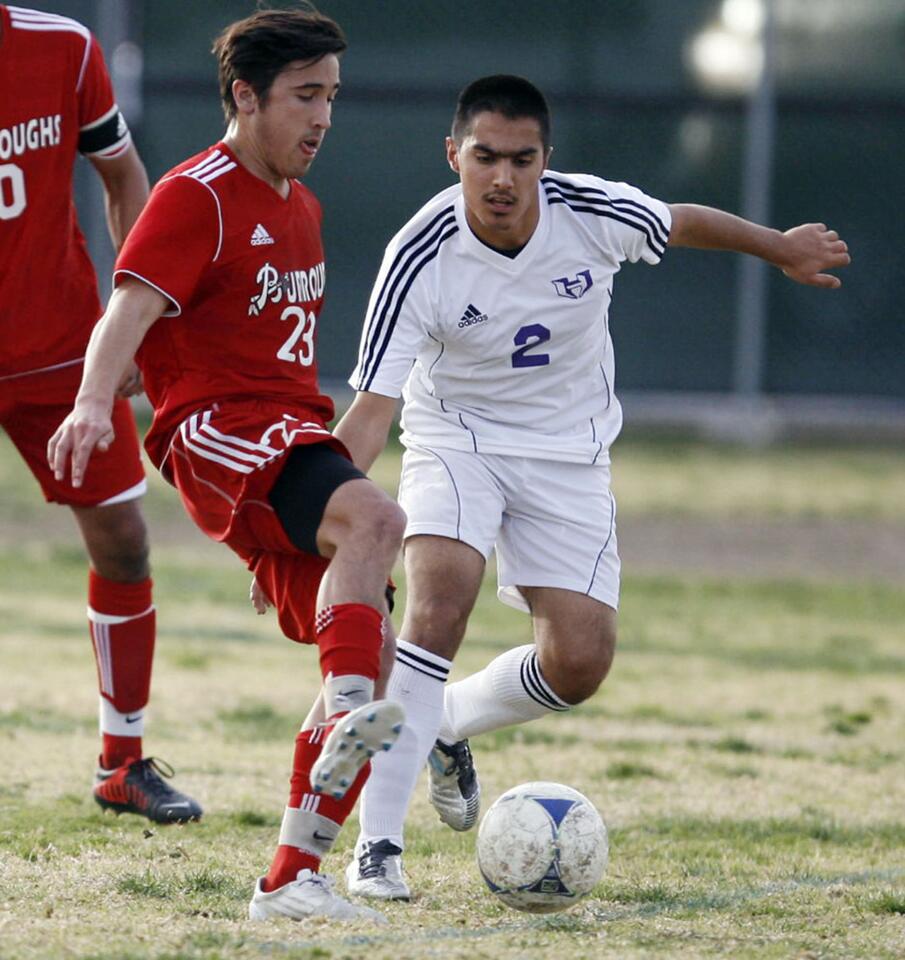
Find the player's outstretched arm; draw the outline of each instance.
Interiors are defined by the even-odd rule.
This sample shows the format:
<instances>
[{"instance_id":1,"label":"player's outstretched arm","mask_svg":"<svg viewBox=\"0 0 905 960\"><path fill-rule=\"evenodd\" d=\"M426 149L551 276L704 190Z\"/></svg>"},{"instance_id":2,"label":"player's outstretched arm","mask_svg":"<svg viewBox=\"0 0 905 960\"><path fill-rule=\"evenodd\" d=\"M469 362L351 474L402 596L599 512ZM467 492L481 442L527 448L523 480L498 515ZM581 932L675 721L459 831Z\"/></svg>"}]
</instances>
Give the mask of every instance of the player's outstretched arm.
<instances>
[{"instance_id":1,"label":"player's outstretched arm","mask_svg":"<svg viewBox=\"0 0 905 960\"><path fill-rule=\"evenodd\" d=\"M65 478L67 465L71 460L71 481L74 488L81 486L89 459L95 448L105 452L114 438L111 420L111 413L115 394L147 331L166 309L168 301L160 292L138 280L126 280L113 294L105 313L94 329L88 345L81 385L73 409L49 440L47 450L48 462L57 480Z\"/></svg>"},{"instance_id":2,"label":"player's outstretched arm","mask_svg":"<svg viewBox=\"0 0 905 960\"><path fill-rule=\"evenodd\" d=\"M335 436L343 442L357 467L366 474L386 445L388 434L396 413L397 399L370 392L359 392L348 410L339 422L333 432Z\"/></svg>"},{"instance_id":3,"label":"player's outstretched arm","mask_svg":"<svg viewBox=\"0 0 905 960\"><path fill-rule=\"evenodd\" d=\"M691 204L674 204L669 206L673 218L668 245L732 251L754 255L778 267L788 277L800 283L831 289L842 286L839 278L823 271L844 267L851 262L847 245L838 234L821 223L803 224L783 232L756 224L715 208Z\"/></svg>"},{"instance_id":4,"label":"player's outstretched arm","mask_svg":"<svg viewBox=\"0 0 905 960\"><path fill-rule=\"evenodd\" d=\"M124 153L117 157L105 158L91 157L91 162L103 182L108 229L114 248L118 252L146 202L149 194L149 183L145 168L134 146L130 145Z\"/></svg>"}]
</instances>

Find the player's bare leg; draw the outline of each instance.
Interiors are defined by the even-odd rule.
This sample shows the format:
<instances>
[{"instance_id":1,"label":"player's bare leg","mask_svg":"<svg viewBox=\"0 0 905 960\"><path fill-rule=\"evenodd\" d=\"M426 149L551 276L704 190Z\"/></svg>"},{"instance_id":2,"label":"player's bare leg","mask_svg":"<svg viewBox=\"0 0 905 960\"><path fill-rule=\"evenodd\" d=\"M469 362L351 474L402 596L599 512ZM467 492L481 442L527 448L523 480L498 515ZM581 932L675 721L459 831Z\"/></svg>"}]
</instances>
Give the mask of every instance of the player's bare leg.
<instances>
[{"instance_id":1,"label":"player's bare leg","mask_svg":"<svg viewBox=\"0 0 905 960\"><path fill-rule=\"evenodd\" d=\"M445 757L449 767L466 773L478 784L467 742L469 737L566 710L590 696L604 679L612 661L616 632L616 611L606 604L570 590L540 587L520 587L533 616L535 643L519 646L498 656L482 670L451 685L446 689L444 718L439 733L437 748L431 756L431 799L444 821L457 830L469 830L478 818L479 786L472 791L458 790L437 774Z\"/></svg>"},{"instance_id":2,"label":"player's bare leg","mask_svg":"<svg viewBox=\"0 0 905 960\"><path fill-rule=\"evenodd\" d=\"M540 587L521 587L520 591L525 597L531 609L539 666L544 678L557 696L570 705L576 705L594 694L609 672L615 652L618 613L610 606L585 595L568 590Z\"/></svg>"},{"instance_id":3,"label":"player's bare leg","mask_svg":"<svg viewBox=\"0 0 905 960\"><path fill-rule=\"evenodd\" d=\"M297 738L290 793L277 850L268 875L260 881L249 909L251 918L264 918L278 911L296 915L294 899L307 900L319 893L319 865L352 809L369 773L369 757L392 746L402 726L403 710L396 702L376 700L377 684L393 648L388 633L385 595L387 578L398 553L405 521L399 506L369 481L352 479L339 485L331 495L317 530L317 549L331 560L319 592L316 630L324 685ZM359 909L347 904L350 917Z\"/></svg>"},{"instance_id":4,"label":"player's bare leg","mask_svg":"<svg viewBox=\"0 0 905 960\"><path fill-rule=\"evenodd\" d=\"M155 621L148 555L148 537L138 498L120 503L93 507L72 507L92 564L89 576L89 623L98 668L102 746L94 791L95 800L105 809L137 813L162 824L200 819L203 810L197 802L166 784L159 774L173 775L169 767L143 755L144 712L149 696L155 637Z\"/></svg>"},{"instance_id":5,"label":"player's bare leg","mask_svg":"<svg viewBox=\"0 0 905 960\"><path fill-rule=\"evenodd\" d=\"M486 569L483 556L467 544L444 537L420 535L406 539L407 598L405 616L387 696L404 704L407 721L392 752L375 760L370 781L363 794L360 814L361 832L353 861L347 866L346 877L350 893L382 899L409 899L409 889L402 872L403 824L418 775L434 749L443 713L444 684L453 658L461 642ZM458 768L453 769L448 758L443 757L440 779L447 792L452 791L458 803L462 803ZM477 782L465 784L467 796L476 795Z\"/></svg>"},{"instance_id":6,"label":"player's bare leg","mask_svg":"<svg viewBox=\"0 0 905 960\"><path fill-rule=\"evenodd\" d=\"M317 545L322 556L330 556L330 565L322 580L317 603L323 639L319 641L323 666L328 644L342 670L324 669L324 709L326 721L335 725L310 773L314 792L328 791L339 800L359 771L358 752L388 750L397 737L394 729L401 721L401 711L390 710L387 702L374 709L375 687L386 639L385 604L386 581L396 558L404 529L404 516L396 504L368 479L346 481L332 493L317 532ZM353 659L343 648L353 641L353 624L364 630L368 625L357 621L366 611L381 617L377 676L354 674ZM354 617L342 633L333 631L333 621L341 612ZM363 747L364 730L370 726L375 745ZM336 723L336 718L348 712L349 716Z\"/></svg>"}]
</instances>

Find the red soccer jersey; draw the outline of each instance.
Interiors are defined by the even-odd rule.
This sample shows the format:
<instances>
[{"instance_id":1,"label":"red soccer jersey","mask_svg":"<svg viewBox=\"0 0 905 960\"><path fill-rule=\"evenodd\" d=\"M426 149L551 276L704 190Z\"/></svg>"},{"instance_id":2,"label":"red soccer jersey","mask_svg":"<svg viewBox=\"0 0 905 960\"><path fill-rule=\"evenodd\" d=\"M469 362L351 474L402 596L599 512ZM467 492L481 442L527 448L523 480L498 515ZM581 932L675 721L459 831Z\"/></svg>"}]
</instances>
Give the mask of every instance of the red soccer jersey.
<instances>
[{"instance_id":1,"label":"red soccer jersey","mask_svg":"<svg viewBox=\"0 0 905 960\"><path fill-rule=\"evenodd\" d=\"M296 181L290 181L290 195L286 199L243 167L225 144L220 143L174 168L159 181L116 262L115 285L131 274L161 291L173 305L150 329L137 355L149 399L156 413L145 443L152 460L161 467L173 429L189 414L225 398L277 399L302 409L324 422L333 416L333 403L319 392L315 354L316 327L323 301L325 276L320 205L312 193Z\"/></svg>"},{"instance_id":2,"label":"red soccer jersey","mask_svg":"<svg viewBox=\"0 0 905 960\"><path fill-rule=\"evenodd\" d=\"M114 157L129 147L130 136L116 105L101 51L88 29L75 21L47 13L0 5L0 379L77 360L83 356L88 337L101 312L95 276L77 220L72 197L72 170L76 152L102 157Z\"/></svg>"}]
</instances>

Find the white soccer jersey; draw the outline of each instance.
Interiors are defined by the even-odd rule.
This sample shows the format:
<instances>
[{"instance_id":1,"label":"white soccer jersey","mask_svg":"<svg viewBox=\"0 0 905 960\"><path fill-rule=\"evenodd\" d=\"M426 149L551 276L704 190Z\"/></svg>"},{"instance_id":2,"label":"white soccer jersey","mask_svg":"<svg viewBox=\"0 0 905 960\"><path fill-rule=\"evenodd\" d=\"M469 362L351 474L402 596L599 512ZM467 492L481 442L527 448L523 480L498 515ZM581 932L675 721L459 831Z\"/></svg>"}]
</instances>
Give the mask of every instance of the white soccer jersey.
<instances>
[{"instance_id":1,"label":"white soccer jersey","mask_svg":"<svg viewBox=\"0 0 905 960\"><path fill-rule=\"evenodd\" d=\"M671 220L668 207L631 186L588 175L545 172L539 184L540 220L530 242L515 258L506 257L481 242L467 225L461 188L458 184L433 197L390 242L372 293L358 363L349 381L356 390L404 398L402 442L409 446L438 447L584 463L604 463L622 422L621 407L614 393L615 366L607 319L613 280L624 260L657 263L665 251Z\"/></svg>"}]
</instances>

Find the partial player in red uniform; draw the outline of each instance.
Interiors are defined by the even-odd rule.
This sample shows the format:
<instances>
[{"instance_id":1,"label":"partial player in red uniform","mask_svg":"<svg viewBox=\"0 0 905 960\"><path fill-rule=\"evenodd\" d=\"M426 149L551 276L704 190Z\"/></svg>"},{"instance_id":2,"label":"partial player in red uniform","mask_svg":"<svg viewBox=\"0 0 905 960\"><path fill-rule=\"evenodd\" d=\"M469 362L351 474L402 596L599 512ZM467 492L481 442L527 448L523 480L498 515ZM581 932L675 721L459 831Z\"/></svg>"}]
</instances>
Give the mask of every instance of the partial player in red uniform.
<instances>
[{"instance_id":1,"label":"partial player in red uniform","mask_svg":"<svg viewBox=\"0 0 905 960\"><path fill-rule=\"evenodd\" d=\"M83 24L51 14L0 4L0 386L0 422L35 475L47 500L68 505L77 519L89 557L88 618L98 669L102 747L93 797L105 808L138 813L161 823L199 819L201 806L162 781L153 758L143 758L144 708L148 702L155 634L155 620L146 531L138 502L146 489L134 422L126 396L137 389L138 377L124 368L111 414L118 440L90 466L79 489L55 479L46 462L46 442L75 399L88 338L101 313L95 276L78 223L72 197L72 168L78 151L89 158L105 188L110 236L118 250L148 196L147 176L116 103L99 45Z\"/></svg>"},{"instance_id":2,"label":"partial player in red uniform","mask_svg":"<svg viewBox=\"0 0 905 960\"><path fill-rule=\"evenodd\" d=\"M171 170L158 184L117 260L114 295L89 344L84 376L74 408L49 443L48 458L60 482L71 462L72 487L80 490L92 452L105 450L116 434L110 412L117 383L135 352L155 414L145 447L164 476L176 486L191 517L207 534L231 547L254 573L256 606L273 604L286 637L318 646L324 686L297 739L288 804L270 873L258 881L249 910L251 918L321 916L376 919L379 914L341 899L317 871L364 784L371 754L392 747L404 719L398 704L374 699L387 625L383 592L400 544L405 518L397 505L358 470L326 427L334 406L318 389L315 346L326 276L320 232L321 208L313 194L294 179L307 173L331 124L331 106L339 87L339 56L347 44L335 22L312 11L262 11L229 27L215 44L228 129L223 141Z\"/></svg>"}]
</instances>

